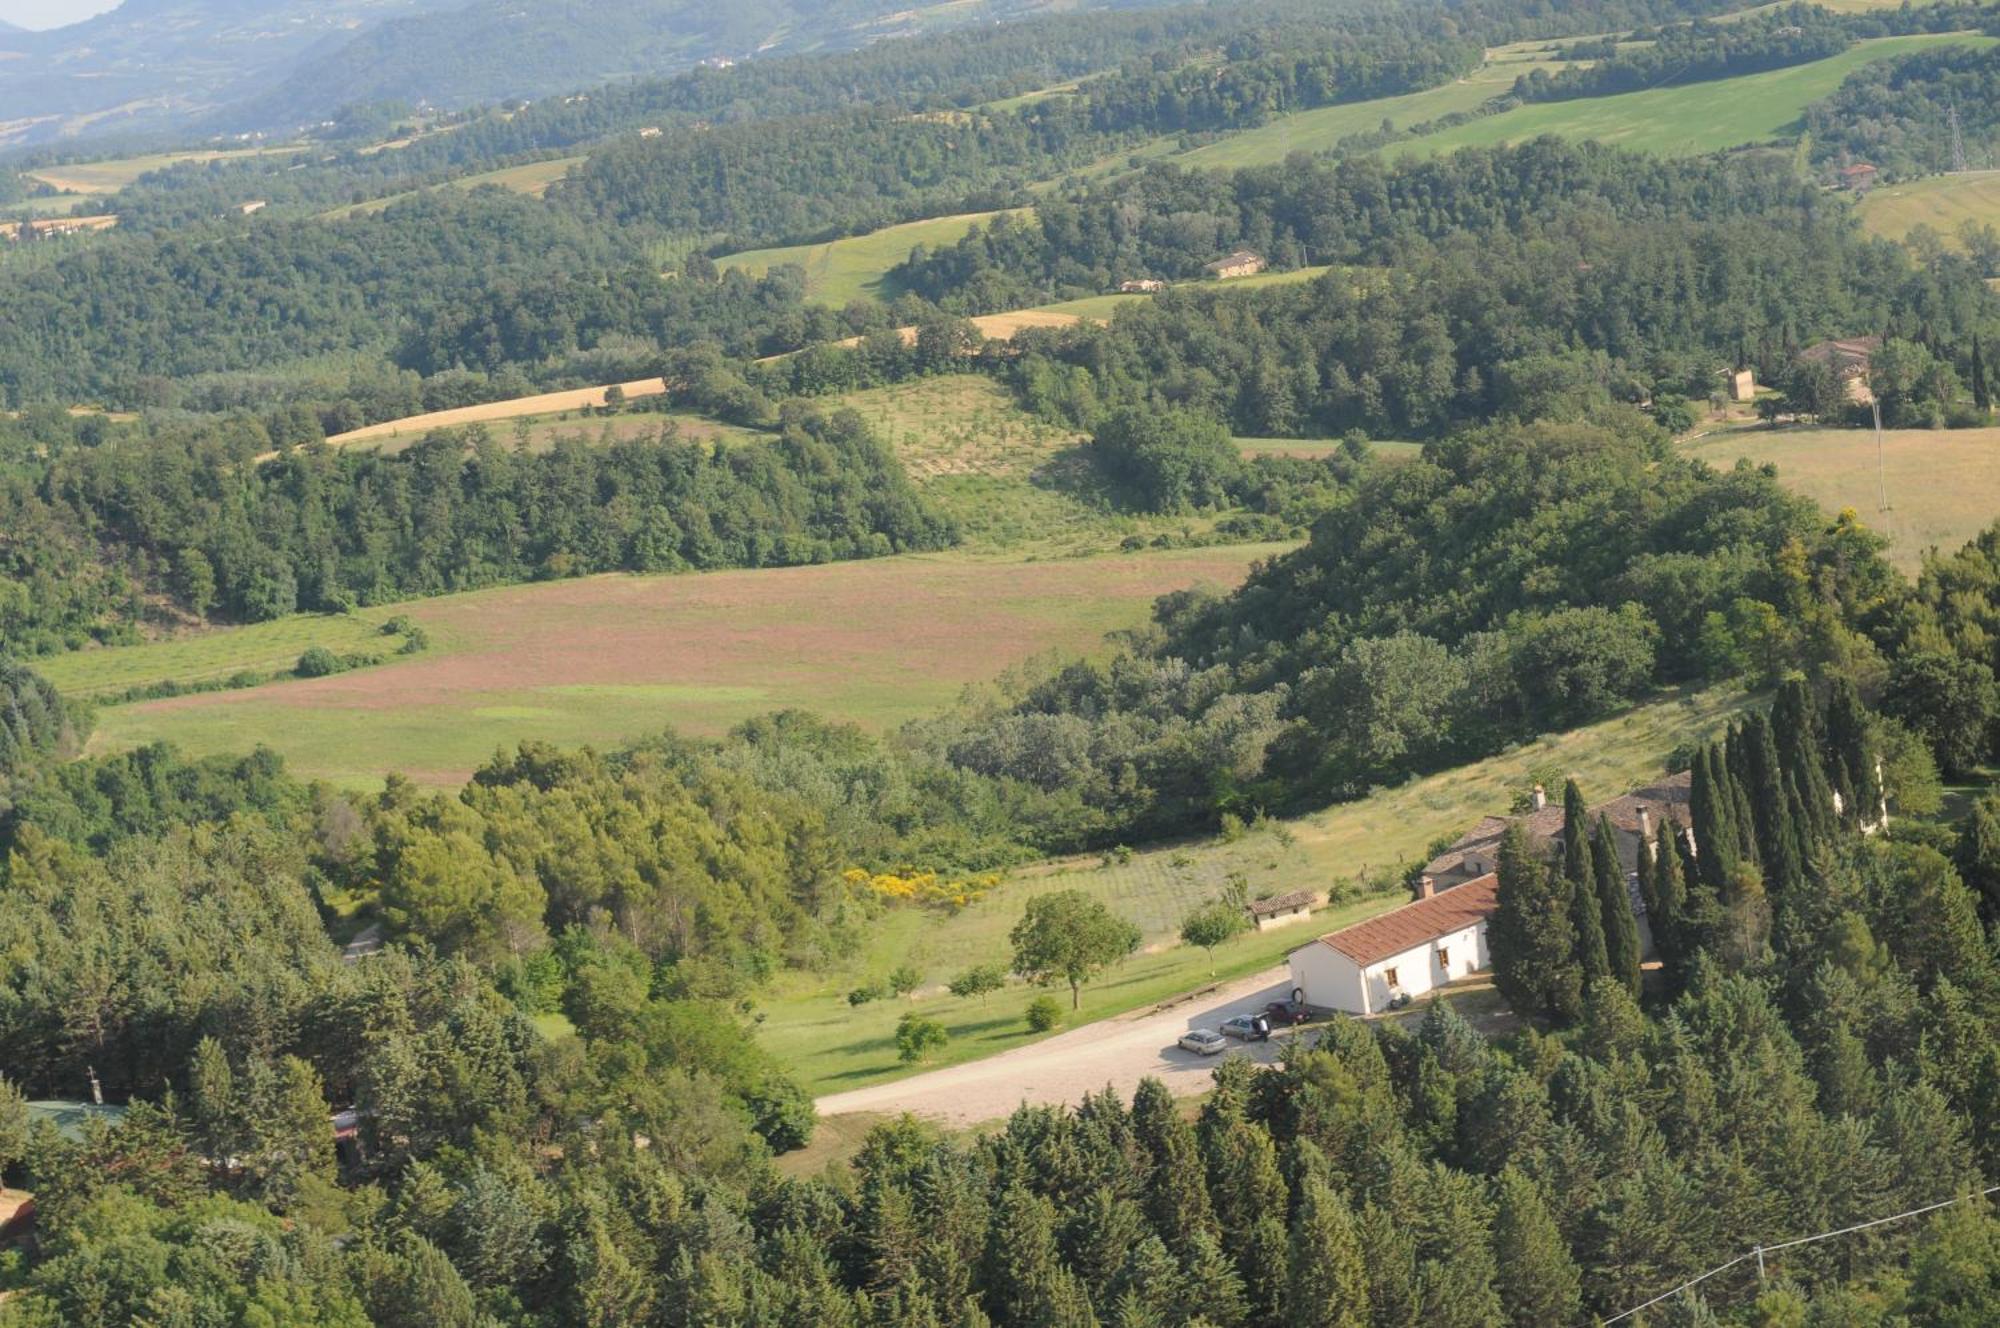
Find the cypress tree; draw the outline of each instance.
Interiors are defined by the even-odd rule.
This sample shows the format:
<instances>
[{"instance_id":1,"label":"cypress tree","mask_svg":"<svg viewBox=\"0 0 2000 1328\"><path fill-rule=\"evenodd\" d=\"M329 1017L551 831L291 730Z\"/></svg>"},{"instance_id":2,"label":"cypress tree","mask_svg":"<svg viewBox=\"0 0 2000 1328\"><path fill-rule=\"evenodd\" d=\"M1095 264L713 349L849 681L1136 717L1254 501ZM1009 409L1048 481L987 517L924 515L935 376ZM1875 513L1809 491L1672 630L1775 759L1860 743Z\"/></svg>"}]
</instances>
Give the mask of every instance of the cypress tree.
<instances>
[{"instance_id":1,"label":"cypress tree","mask_svg":"<svg viewBox=\"0 0 2000 1328\"><path fill-rule=\"evenodd\" d=\"M1308 1177L1295 1206L1290 1233L1290 1273L1286 1289L1284 1323L1302 1328L1367 1328L1370 1323L1367 1271L1349 1205L1320 1179Z\"/></svg>"},{"instance_id":2,"label":"cypress tree","mask_svg":"<svg viewBox=\"0 0 2000 1328\"><path fill-rule=\"evenodd\" d=\"M1869 739L1868 717L1853 680L1842 676L1834 680L1826 708L1827 760L1832 773L1832 781L1841 796L1843 818L1855 825L1876 820L1881 793L1876 776L1876 757Z\"/></svg>"},{"instance_id":3,"label":"cypress tree","mask_svg":"<svg viewBox=\"0 0 2000 1328\"><path fill-rule=\"evenodd\" d=\"M1516 822L1503 836L1498 852L1496 910L1488 926L1488 940L1496 986L1516 1011L1528 1016L1540 1015L1563 1023L1574 1019L1580 1008L1582 978L1575 956L1575 935L1565 905L1565 896L1552 879L1546 863L1528 842L1524 828Z\"/></svg>"},{"instance_id":4,"label":"cypress tree","mask_svg":"<svg viewBox=\"0 0 2000 1328\"><path fill-rule=\"evenodd\" d=\"M1597 891L1593 879L1587 878L1581 882L1566 880L1567 906L1576 941L1576 959L1584 988L1611 972Z\"/></svg>"},{"instance_id":5,"label":"cypress tree","mask_svg":"<svg viewBox=\"0 0 2000 1328\"><path fill-rule=\"evenodd\" d=\"M1972 338L1970 376L1970 383L1974 404L1982 412L1991 411L1991 397L1979 338L1976 332Z\"/></svg>"},{"instance_id":6,"label":"cypress tree","mask_svg":"<svg viewBox=\"0 0 2000 1328\"><path fill-rule=\"evenodd\" d=\"M1600 814L1591 847L1595 893L1600 912L1609 974L1623 985L1636 998L1640 990L1642 953L1636 918L1632 910L1626 878L1608 817ZM1639 851L1643 859L1644 844Z\"/></svg>"},{"instance_id":7,"label":"cypress tree","mask_svg":"<svg viewBox=\"0 0 2000 1328\"><path fill-rule=\"evenodd\" d=\"M1742 748L1758 845L1757 859L1763 866L1767 881L1782 894L1800 881L1802 870L1798 849L1799 839L1792 820L1792 804L1769 721L1762 714L1752 715L1737 736L1736 744Z\"/></svg>"},{"instance_id":8,"label":"cypress tree","mask_svg":"<svg viewBox=\"0 0 2000 1328\"><path fill-rule=\"evenodd\" d=\"M1498 1177L1493 1242L1496 1270L1495 1283L1507 1321L1514 1328L1534 1328L1580 1321L1580 1273L1535 1183L1511 1166Z\"/></svg>"},{"instance_id":9,"label":"cypress tree","mask_svg":"<svg viewBox=\"0 0 2000 1328\"><path fill-rule=\"evenodd\" d=\"M1591 880L1591 866L1589 854L1589 828L1587 808L1578 784L1573 778L1565 783L1564 796L1563 857L1565 875L1571 882L1586 883Z\"/></svg>"},{"instance_id":10,"label":"cypress tree","mask_svg":"<svg viewBox=\"0 0 2000 1328\"><path fill-rule=\"evenodd\" d=\"M1737 859L1735 828L1731 822L1733 803L1727 788L1718 776L1718 753L1712 743L1698 750L1693 766L1690 796L1690 809L1698 852L1697 865L1701 881L1718 890L1733 871Z\"/></svg>"},{"instance_id":11,"label":"cypress tree","mask_svg":"<svg viewBox=\"0 0 2000 1328\"><path fill-rule=\"evenodd\" d=\"M1687 900L1686 876L1680 847L1683 840L1681 826L1668 819L1660 825L1652 863L1656 912L1648 911L1655 944L1666 967L1671 971L1680 957Z\"/></svg>"},{"instance_id":12,"label":"cypress tree","mask_svg":"<svg viewBox=\"0 0 2000 1328\"><path fill-rule=\"evenodd\" d=\"M1755 864L1760 862L1754 806L1750 794L1750 755L1747 743L1743 739L1743 725L1736 725L1723 745L1724 758L1718 767L1718 775L1727 786L1731 799L1731 821L1736 833L1738 860Z\"/></svg>"},{"instance_id":13,"label":"cypress tree","mask_svg":"<svg viewBox=\"0 0 2000 1328\"><path fill-rule=\"evenodd\" d=\"M1831 841L1836 823L1820 714L1805 681L1792 679L1782 686L1772 713L1772 727L1783 767L1796 783L1801 800L1793 819L1800 838L1799 847L1802 861L1811 857L1819 847Z\"/></svg>"}]
</instances>

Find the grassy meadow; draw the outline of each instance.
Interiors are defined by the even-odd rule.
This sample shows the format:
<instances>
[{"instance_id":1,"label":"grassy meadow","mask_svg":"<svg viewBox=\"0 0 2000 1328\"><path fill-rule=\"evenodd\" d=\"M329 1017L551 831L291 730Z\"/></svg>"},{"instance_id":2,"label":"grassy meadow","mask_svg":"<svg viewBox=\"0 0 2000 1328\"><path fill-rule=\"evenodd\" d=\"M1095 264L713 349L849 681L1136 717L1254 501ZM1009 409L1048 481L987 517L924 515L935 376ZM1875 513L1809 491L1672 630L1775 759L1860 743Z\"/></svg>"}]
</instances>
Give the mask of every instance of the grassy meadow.
<instances>
[{"instance_id":1,"label":"grassy meadow","mask_svg":"<svg viewBox=\"0 0 2000 1328\"><path fill-rule=\"evenodd\" d=\"M38 180L61 193L88 195L112 195L146 174L183 162L203 163L216 160L295 151L296 149L279 147L202 151L163 152L102 161L52 166L26 172L29 178Z\"/></svg>"},{"instance_id":2,"label":"grassy meadow","mask_svg":"<svg viewBox=\"0 0 2000 1328\"><path fill-rule=\"evenodd\" d=\"M1832 513L1852 507L1864 524L1888 537L1890 560L1904 572L1915 574L1927 549L1955 550L2000 518L2000 428L1957 430L1892 430L1885 432L1880 473L1874 432L1866 429L1769 429L1753 427L1706 437L1682 446L1686 452L1723 468L1741 459L1776 465L1780 480ZM1891 508L1880 511L1884 479Z\"/></svg>"},{"instance_id":3,"label":"grassy meadow","mask_svg":"<svg viewBox=\"0 0 2000 1328\"><path fill-rule=\"evenodd\" d=\"M718 266L760 275L774 267L795 263L806 271L808 299L839 308L852 301L887 303L899 293L888 286L886 272L905 260L917 244L933 248L953 245L976 225L985 224L1000 213L987 212L940 217L893 226L858 236L845 237L828 242L745 251L718 259Z\"/></svg>"},{"instance_id":4,"label":"grassy meadow","mask_svg":"<svg viewBox=\"0 0 2000 1328\"><path fill-rule=\"evenodd\" d=\"M912 1008L945 1024L953 1041L923 1069L979 1058L1031 1040L1022 1012L1038 990L1015 984L984 1002L953 998L940 987L965 967L1009 954L1007 934L1034 894L1070 887L1086 891L1142 928L1142 951L1086 989L1076 1024L1128 1011L1203 985L1212 975L1207 954L1176 943L1179 920L1191 907L1218 892L1231 872L1246 876L1254 894L1334 887L1397 873L1439 837L1457 833L1484 814L1506 811L1517 793L1556 774L1575 775L1592 801L1607 799L1662 773L1667 756L1684 741L1716 732L1745 698L1730 688L1667 697L1586 729L1529 742L1499 756L1292 820L1265 822L1232 841L1223 838L1150 848L1122 862L1072 858L1016 873L996 891L955 915L896 909L871 928L865 951L832 973L785 975L761 1007L760 1040L816 1094L860 1087L914 1072L896 1060L895 1023ZM1311 924L1240 936L1216 952L1214 970L1218 978L1241 976L1273 964L1312 935L1344 926L1406 901L1400 889L1370 892L1349 888L1346 900L1315 915ZM915 1001L890 999L850 1008L844 995L908 962L925 982Z\"/></svg>"},{"instance_id":5,"label":"grassy meadow","mask_svg":"<svg viewBox=\"0 0 2000 1328\"><path fill-rule=\"evenodd\" d=\"M579 155L533 162L459 177L439 186L467 191L491 185L536 198L542 197L550 187L587 159ZM406 191L330 210L320 215L322 219L336 219L379 213L395 203L415 196L418 191Z\"/></svg>"},{"instance_id":6,"label":"grassy meadow","mask_svg":"<svg viewBox=\"0 0 2000 1328\"><path fill-rule=\"evenodd\" d=\"M199 632L163 641L74 652L36 660L34 667L67 696L92 699L164 681L194 683L224 679L245 670L268 673L291 669L308 648L320 645L338 654L391 649L400 644L381 635L381 624L394 614L392 609L370 609L348 614L303 614L243 627Z\"/></svg>"},{"instance_id":7,"label":"grassy meadow","mask_svg":"<svg viewBox=\"0 0 2000 1328\"><path fill-rule=\"evenodd\" d=\"M1806 105L1832 93L1851 72L1870 62L1943 44L1993 45L1995 39L1974 34L1921 34L1864 41L1840 54L1821 61L1724 80L1673 86L1619 95L1529 104L1390 147L1391 155L1443 153L1463 147L1522 142L1544 134L1595 140L1627 149L1673 156L1691 155L1775 140L1793 133Z\"/></svg>"},{"instance_id":8,"label":"grassy meadow","mask_svg":"<svg viewBox=\"0 0 2000 1328\"><path fill-rule=\"evenodd\" d=\"M1927 225L1939 234L1948 246L1956 246L1956 234L1965 222L2000 226L2000 170L1984 170L1955 175L1936 176L1877 188L1856 203L1863 225L1872 233L1900 241L1919 225Z\"/></svg>"}]
</instances>

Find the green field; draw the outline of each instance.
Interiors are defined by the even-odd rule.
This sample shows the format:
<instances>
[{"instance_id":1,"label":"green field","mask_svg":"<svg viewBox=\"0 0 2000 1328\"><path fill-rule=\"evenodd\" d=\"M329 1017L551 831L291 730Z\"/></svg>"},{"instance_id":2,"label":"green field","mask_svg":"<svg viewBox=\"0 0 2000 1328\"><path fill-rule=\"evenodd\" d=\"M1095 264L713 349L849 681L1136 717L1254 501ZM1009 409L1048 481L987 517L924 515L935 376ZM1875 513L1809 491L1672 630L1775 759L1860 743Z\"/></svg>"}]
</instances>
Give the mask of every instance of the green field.
<instances>
[{"instance_id":1,"label":"green field","mask_svg":"<svg viewBox=\"0 0 2000 1328\"><path fill-rule=\"evenodd\" d=\"M147 174L181 162L200 162L297 151L291 147L238 149L221 151L190 151L150 154L118 159L46 167L27 172L28 177L39 180L60 192L90 195L113 194Z\"/></svg>"},{"instance_id":2,"label":"green field","mask_svg":"<svg viewBox=\"0 0 2000 1328\"><path fill-rule=\"evenodd\" d=\"M361 610L349 615L303 615L237 628L211 630L142 645L91 649L37 660L34 667L67 695L90 699L164 681L187 683L224 679L240 671L277 672L291 669L305 649L322 645L338 654L379 650L399 644L381 636L380 625L393 614L391 610Z\"/></svg>"},{"instance_id":3,"label":"green field","mask_svg":"<svg viewBox=\"0 0 2000 1328\"><path fill-rule=\"evenodd\" d=\"M897 225L863 235L843 238L824 243L743 251L717 260L721 268L739 268L758 276L776 266L794 264L806 271L808 299L839 308L852 301L887 303L897 295L887 284L886 272L904 261L918 244L934 249L955 244L971 229L1001 214L988 212L948 216Z\"/></svg>"},{"instance_id":4,"label":"green field","mask_svg":"<svg viewBox=\"0 0 2000 1328\"><path fill-rule=\"evenodd\" d=\"M442 186L468 191L490 184L535 198L542 197L553 184L587 159L582 155L540 161L459 177ZM420 191L406 191L330 210L318 215L329 220L379 213L393 204L415 196Z\"/></svg>"},{"instance_id":5,"label":"green field","mask_svg":"<svg viewBox=\"0 0 2000 1328\"><path fill-rule=\"evenodd\" d=\"M1554 67L1547 62L1521 56L1511 49L1490 53L1488 63L1464 79L1417 92L1363 102L1337 104L1274 119L1268 123L1175 156L1176 161L1192 167L1230 169L1279 163L1294 152L1318 153L1332 150L1342 139L1379 130L1385 121L1398 129L1474 108L1509 91L1517 77L1536 67Z\"/></svg>"},{"instance_id":6,"label":"green field","mask_svg":"<svg viewBox=\"0 0 2000 1328\"><path fill-rule=\"evenodd\" d=\"M1777 466L1780 481L1818 502L1829 513L1852 507L1864 524L1890 539L1888 556L1903 572L1915 574L1927 549L1956 550L2000 517L2000 428L1961 430L1893 430L1885 433L1879 476L1877 446L1872 430L1770 429L1748 428L1684 443L1683 451L1723 468L1741 458ZM1880 511L1884 479L1891 508Z\"/></svg>"},{"instance_id":7,"label":"green field","mask_svg":"<svg viewBox=\"0 0 2000 1328\"><path fill-rule=\"evenodd\" d=\"M1918 225L1929 225L1949 246L1956 246L1956 235L1965 221L2000 226L2000 169L1926 178L1877 188L1857 202L1857 211L1869 232L1900 241Z\"/></svg>"},{"instance_id":8,"label":"green field","mask_svg":"<svg viewBox=\"0 0 2000 1328\"><path fill-rule=\"evenodd\" d=\"M1522 142L1544 134L1599 141L1628 149L1670 155L1692 155L1780 139L1793 133L1806 105L1832 93L1851 71L1876 60L1948 43L1992 45L1994 38L1970 34L1924 34L1864 41L1837 56L1803 65L1740 77L1611 96L1531 104L1390 147L1391 155L1442 153L1463 147Z\"/></svg>"},{"instance_id":9,"label":"green field","mask_svg":"<svg viewBox=\"0 0 2000 1328\"><path fill-rule=\"evenodd\" d=\"M990 896L954 916L898 909L872 928L865 953L832 973L786 975L766 1001L759 1039L816 1094L860 1087L913 1072L897 1061L892 1030L911 1007L945 1024L953 1041L929 1066L973 1060L1030 1040L1021 1014L1036 990L1013 985L984 1004L936 993L935 989L971 963L1008 957L1007 933L1034 893L1077 887L1099 898L1143 929L1142 952L1085 991L1078 1023L1122 1013L1204 984L1211 973L1205 953L1172 943L1180 919L1190 907L1219 891L1228 872L1243 872L1255 894L1330 887L1399 871L1440 835L1458 832L1486 813L1506 811L1515 795L1556 769L1575 776L1592 800L1609 798L1662 773L1667 754L1687 739L1714 734L1744 699L1738 692L1723 689L1662 700L1596 726L1522 746L1504 755L1307 816L1253 830L1233 843L1220 839L1148 849L1117 865L1077 859L1018 873ZM1316 916L1312 925L1241 937L1216 952L1219 976L1238 976L1269 966L1309 937L1405 902L1396 892L1366 894ZM916 966L932 994L849 1007L844 994L906 962Z\"/></svg>"}]
</instances>

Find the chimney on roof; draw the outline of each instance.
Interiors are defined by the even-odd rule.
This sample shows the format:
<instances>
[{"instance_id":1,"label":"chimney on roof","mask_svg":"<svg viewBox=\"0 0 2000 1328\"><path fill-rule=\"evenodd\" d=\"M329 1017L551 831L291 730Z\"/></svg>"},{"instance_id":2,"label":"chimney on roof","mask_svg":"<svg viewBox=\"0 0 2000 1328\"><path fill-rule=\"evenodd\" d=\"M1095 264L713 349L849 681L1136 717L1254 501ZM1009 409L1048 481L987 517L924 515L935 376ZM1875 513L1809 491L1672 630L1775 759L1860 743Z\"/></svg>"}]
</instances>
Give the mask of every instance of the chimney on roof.
<instances>
[{"instance_id":1,"label":"chimney on roof","mask_svg":"<svg viewBox=\"0 0 2000 1328\"><path fill-rule=\"evenodd\" d=\"M1545 809L1548 801L1546 791L1543 785L1537 783L1533 789L1533 804L1535 812Z\"/></svg>"},{"instance_id":2,"label":"chimney on roof","mask_svg":"<svg viewBox=\"0 0 2000 1328\"><path fill-rule=\"evenodd\" d=\"M1417 894L1419 900L1432 898L1435 894L1435 881L1432 875L1425 873L1419 877Z\"/></svg>"},{"instance_id":3,"label":"chimney on roof","mask_svg":"<svg viewBox=\"0 0 2000 1328\"><path fill-rule=\"evenodd\" d=\"M1650 841L1653 835L1653 829L1649 807L1642 803L1638 808L1637 815L1638 831L1643 840Z\"/></svg>"}]
</instances>

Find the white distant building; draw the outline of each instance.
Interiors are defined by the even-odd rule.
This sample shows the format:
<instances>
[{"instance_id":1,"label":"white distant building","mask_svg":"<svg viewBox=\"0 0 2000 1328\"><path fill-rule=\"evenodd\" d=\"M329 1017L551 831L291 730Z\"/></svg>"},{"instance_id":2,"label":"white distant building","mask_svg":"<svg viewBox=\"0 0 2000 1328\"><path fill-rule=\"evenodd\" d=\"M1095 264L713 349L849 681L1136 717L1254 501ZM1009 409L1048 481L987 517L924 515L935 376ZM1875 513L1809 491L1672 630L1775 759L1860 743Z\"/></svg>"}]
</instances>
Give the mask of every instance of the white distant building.
<instances>
[{"instance_id":1,"label":"white distant building","mask_svg":"<svg viewBox=\"0 0 2000 1328\"><path fill-rule=\"evenodd\" d=\"M1365 1015L1385 1010L1396 993L1415 998L1490 966L1486 930L1497 901L1498 876L1490 873L1326 936L1294 952L1288 958L1295 998L1312 1007Z\"/></svg>"}]
</instances>

